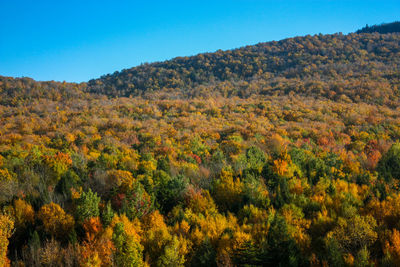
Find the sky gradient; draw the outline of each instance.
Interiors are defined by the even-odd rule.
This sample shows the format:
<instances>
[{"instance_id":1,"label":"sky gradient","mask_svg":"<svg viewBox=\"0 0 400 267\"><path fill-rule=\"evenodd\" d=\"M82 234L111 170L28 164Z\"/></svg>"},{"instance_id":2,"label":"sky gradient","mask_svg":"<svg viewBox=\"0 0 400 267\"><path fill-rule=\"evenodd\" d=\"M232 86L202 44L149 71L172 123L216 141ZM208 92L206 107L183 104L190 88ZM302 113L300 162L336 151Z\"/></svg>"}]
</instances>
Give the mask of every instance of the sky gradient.
<instances>
[{"instance_id":1,"label":"sky gradient","mask_svg":"<svg viewBox=\"0 0 400 267\"><path fill-rule=\"evenodd\" d=\"M87 81L105 74L131 67L147 62L161 61L178 56L188 56L204 52L211 52L221 49L225 50L263 42L310 34L343 32L350 33L364 26L400 20L400 1L367 1L335 0L305 1L284 0L280 1L243 0L163 1L96 1L0 0L1 17L0 22L0 75L18 77L26 76L39 80L52 80L74 82Z\"/></svg>"}]
</instances>

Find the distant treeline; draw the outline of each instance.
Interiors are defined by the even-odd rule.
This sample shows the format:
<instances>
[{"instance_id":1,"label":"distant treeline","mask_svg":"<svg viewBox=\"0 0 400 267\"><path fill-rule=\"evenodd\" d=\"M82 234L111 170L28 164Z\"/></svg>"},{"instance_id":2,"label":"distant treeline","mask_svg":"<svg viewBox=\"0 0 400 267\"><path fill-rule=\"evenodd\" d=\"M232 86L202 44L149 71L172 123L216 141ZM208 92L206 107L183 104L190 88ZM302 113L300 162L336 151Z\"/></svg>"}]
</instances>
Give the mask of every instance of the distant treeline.
<instances>
[{"instance_id":1,"label":"distant treeline","mask_svg":"<svg viewBox=\"0 0 400 267\"><path fill-rule=\"evenodd\" d=\"M389 23L384 23L377 25L369 26L367 25L363 28L357 31L356 33L371 33L376 32L384 34L389 33L400 32L400 21L395 21L397 22Z\"/></svg>"}]
</instances>

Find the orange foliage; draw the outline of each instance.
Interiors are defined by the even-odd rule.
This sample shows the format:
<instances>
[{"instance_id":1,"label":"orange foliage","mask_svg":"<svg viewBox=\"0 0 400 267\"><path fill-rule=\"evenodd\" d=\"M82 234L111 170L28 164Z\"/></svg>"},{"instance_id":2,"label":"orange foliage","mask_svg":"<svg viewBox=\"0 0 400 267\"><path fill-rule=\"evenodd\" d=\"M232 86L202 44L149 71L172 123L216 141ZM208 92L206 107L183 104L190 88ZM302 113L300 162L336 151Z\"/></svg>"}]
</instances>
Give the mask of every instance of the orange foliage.
<instances>
[{"instance_id":1,"label":"orange foliage","mask_svg":"<svg viewBox=\"0 0 400 267\"><path fill-rule=\"evenodd\" d=\"M112 253L114 249L114 246L111 239L111 234L110 230L104 232L102 225L98 217L93 217L84 222L83 227L86 233L86 239L83 244L80 248L80 262L81 266L110 266L112 263Z\"/></svg>"}]
</instances>

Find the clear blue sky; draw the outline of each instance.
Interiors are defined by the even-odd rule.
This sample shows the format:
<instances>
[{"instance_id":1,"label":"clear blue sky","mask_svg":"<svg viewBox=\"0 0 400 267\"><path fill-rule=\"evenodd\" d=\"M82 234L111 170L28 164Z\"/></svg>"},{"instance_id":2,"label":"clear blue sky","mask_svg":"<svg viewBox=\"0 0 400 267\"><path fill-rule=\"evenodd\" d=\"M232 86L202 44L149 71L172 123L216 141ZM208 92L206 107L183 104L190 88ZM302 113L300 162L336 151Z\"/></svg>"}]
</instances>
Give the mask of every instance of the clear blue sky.
<instances>
[{"instance_id":1,"label":"clear blue sky","mask_svg":"<svg viewBox=\"0 0 400 267\"><path fill-rule=\"evenodd\" d=\"M284 0L278 1L244 0L160 1L143 0L139 1L43 0L0 0L0 75L20 77L27 76L39 80L51 80L80 82L122 69L132 67L145 62L161 61L178 56L188 56L203 52L229 49L262 42L309 34L342 32L346 33L354 31L363 26L400 20L400 1L337 0L304 1Z\"/></svg>"}]
</instances>

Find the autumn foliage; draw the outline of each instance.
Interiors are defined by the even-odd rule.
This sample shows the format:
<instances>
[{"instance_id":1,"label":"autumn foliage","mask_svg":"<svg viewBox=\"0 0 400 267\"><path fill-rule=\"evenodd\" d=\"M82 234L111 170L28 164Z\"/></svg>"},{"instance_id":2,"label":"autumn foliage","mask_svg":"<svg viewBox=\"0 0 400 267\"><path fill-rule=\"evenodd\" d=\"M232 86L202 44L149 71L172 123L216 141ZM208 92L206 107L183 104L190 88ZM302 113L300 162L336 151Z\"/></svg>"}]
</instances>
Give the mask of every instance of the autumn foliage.
<instances>
[{"instance_id":1,"label":"autumn foliage","mask_svg":"<svg viewBox=\"0 0 400 267\"><path fill-rule=\"evenodd\" d=\"M399 34L356 33L298 37L249 47L144 65L80 84L34 81L28 78L0 78L0 266L300 266L398 266L400 262L400 165L399 52Z\"/></svg>"}]
</instances>

